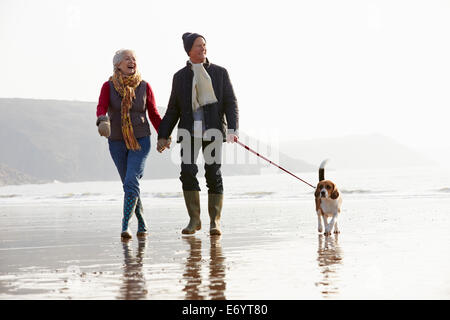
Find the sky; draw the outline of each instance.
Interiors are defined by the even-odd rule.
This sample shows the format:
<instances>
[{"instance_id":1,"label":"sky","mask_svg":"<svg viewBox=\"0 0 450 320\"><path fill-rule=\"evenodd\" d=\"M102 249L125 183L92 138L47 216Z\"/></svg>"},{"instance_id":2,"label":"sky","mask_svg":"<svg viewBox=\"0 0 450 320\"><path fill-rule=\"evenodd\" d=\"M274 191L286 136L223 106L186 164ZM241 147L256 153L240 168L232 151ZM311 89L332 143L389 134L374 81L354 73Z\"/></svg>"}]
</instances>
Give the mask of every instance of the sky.
<instances>
[{"instance_id":1,"label":"sky","mask_svg":"<svg viewBox=\"0 0 450 320\"><path fill-rule=\"evenodd\" d=\"M183 48L181 37L184 32L196 32L206 37L209 60L228 69L239 104L241 130L261 138L274 134L286 140L303 140L360 134L381 133L415 149L450 153L450 144L448 130L450 99L450 1L375 0L245 1L240 0L216 1L151 1L0 0L0 58L4 75L0 79L0 97L97 101L102 83L112 74L112 58L116 50L127 47L136 51L140 73L152 86L158 106L167 106L173 74L184 66L188 57Z\"/></svg>"}]
</instances>

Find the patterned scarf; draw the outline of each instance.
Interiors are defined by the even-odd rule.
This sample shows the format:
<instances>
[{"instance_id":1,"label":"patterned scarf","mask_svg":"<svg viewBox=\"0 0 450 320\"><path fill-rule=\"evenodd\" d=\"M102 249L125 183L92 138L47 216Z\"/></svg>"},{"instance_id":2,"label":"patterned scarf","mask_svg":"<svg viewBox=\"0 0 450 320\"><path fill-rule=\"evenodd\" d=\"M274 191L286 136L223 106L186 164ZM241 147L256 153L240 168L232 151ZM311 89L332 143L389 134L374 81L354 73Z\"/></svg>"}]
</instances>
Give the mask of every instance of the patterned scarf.
<instances>
[{"instance_id":1,"label":"patterned scarf","mask_svg":"<svg viewBox=\"0 0 450 320\"><path fill-rule=\"evenodd\" d=\"M132 100L135 99L135 90L141 82L141 75L136 70L135 74L129 76L125 76L118 70L116 70L113 76L110 77L110 81L112 81L115 89L119 94L122 98L121 107L121 120L123 137L126 145L127 149L135 151L141 149L139 144L135 137L130 116L130 110L132 107Z\"/></svg>"}]
</instances>

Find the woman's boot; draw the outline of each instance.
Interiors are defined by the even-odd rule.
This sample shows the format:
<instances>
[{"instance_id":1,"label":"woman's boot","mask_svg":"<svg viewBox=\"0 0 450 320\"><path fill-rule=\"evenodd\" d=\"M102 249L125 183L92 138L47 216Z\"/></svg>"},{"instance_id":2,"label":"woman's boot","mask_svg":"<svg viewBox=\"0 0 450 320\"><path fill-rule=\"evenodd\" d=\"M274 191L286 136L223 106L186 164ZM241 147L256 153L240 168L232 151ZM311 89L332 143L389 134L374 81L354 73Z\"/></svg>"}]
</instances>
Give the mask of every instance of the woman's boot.
<instances>
[{"instance_id":1,"label":"woman's boot","mask_svg":"<svg viewBox=\"0 0 450 320\"><path fill-rule=\"evenodd\" d=\"M200 210L200 202L199 191L183 191L185 202L190 219L188 226L182 230L182 234L194 234L196 231L201 229Z\"/></svg>"},{"instance_id":2,"label":"woman's boot","mask_svg":"<svg viewBox=\"0 0 450 320\"><path fill-rule=\"evenodd\" d=\"M148 235L147 231L148 231L146 223L144 217L144 211L142 203L140 197L138 197L135 210L135 213L138 220L138 226L137 237L140 238L144 238Z\"/></svg>"},{"instance_id":3,"label":"woman's boot","mask_svg":"<svg viewBox=\"0 0 450 320\"><path fill-rule=\"evenodd\" d=\"M210 235L219 235L221 234L220 225L220 220L223 203L223 194L208 194L208 210L210 218Z\"/></svg>"},{"instance_id":4,"label":"woman's boot","mask_svg":"<svg viewBox=\"0 0 450 320\"><path fill-rule=\"evenodd\" d=\"M137 203L138 197L130 195L125 195L124 202L123 216L122 223L122 230L121 237L125 239L129 239L133 237L132 236L128 225L131 218L135 210L135 208Z\"/></svg>"}]
</instances>

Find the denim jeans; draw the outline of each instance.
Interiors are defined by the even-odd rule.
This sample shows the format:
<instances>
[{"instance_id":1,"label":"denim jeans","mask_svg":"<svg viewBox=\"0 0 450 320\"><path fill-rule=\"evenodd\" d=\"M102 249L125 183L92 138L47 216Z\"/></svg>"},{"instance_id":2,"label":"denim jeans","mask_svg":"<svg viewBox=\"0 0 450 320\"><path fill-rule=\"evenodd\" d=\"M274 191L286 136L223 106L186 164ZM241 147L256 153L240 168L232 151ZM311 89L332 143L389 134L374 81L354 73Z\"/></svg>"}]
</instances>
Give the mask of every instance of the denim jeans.
<instances>
[{"instance_id":1,"label":"denim jeans","mask_svg":"<svg viewBox=\"0 0 450 320\"><path fill-rule=\"evenodd\" d=\"M182 183L182 189L185 191L200 191L199 183L196 177L198 170L196 163L200 149L201 147L204 158L208 158L204 155L206 150L213 142L209 141L204 141L192 137L190 142L186 143L182 140L181 145L181 168L180 179ZM205 161L205 175L208 193L213 194L223 194L223 184L221 172L221 156L222 142L215 144L215 151L212 152L214 157L217 153L217 161Z\"/></svg>"},{"instance_id":2,"label":"denim jeans","mask_svg":"<svg viewBox=\"0 0 450 320\"><path fill-rule=\"evenodd\" d=\"M127 149L124 140L114 140L108 139L110 153L112 158L119 173L123 185L123 189L125 193L125 196L133 196L140 197L139 180L143 177L145 162L150 151L151 142L150 141L150 136L139 138L137 140L142 150L133 151Z\"/></svg>"}]
</instances>

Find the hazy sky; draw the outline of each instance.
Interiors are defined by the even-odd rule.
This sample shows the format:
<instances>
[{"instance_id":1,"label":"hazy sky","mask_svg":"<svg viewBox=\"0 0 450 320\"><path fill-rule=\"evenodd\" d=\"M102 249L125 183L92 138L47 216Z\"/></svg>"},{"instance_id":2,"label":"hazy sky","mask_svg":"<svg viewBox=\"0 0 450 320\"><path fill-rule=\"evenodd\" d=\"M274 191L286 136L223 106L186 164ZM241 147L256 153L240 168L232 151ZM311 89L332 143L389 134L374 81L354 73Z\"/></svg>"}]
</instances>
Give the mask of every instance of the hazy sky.
<instances>
[{"instance_id":1,"label":"hazy sky","mask_svg":"<svg viewBox=\"0 0 450 320\"><path fill-rule=\"evenodd\" d=\"M187 57L182 45L181 35L187 31L200 33L206 37L210 61L228 69L239 102L241 130L261 136L273 131L285 139L309 139L363 133L382 133L412 147L450 148L447 111L450 105L450 1L396 1L339 1L335 0L313 1L234 1L161 1L68 1L0 0L0 58L4 75L0 79L0 97L14 97L97 101L101 85L111 75L113 53L120 48L131 48L136 51L141 74L153 87L158 105L167 106L173 73L185 65Z\"/></svg>"}]
</instances>

